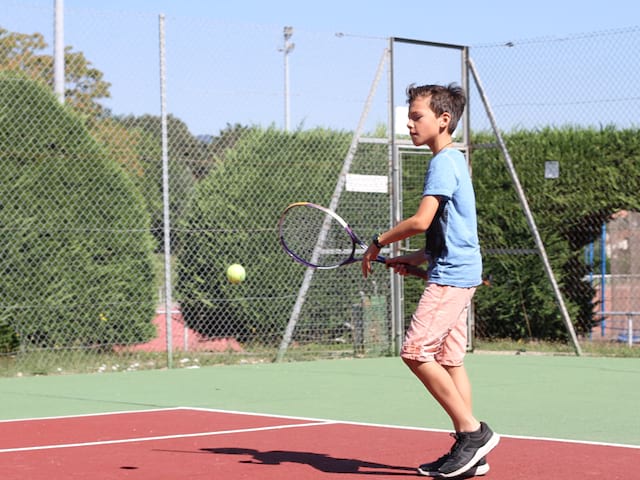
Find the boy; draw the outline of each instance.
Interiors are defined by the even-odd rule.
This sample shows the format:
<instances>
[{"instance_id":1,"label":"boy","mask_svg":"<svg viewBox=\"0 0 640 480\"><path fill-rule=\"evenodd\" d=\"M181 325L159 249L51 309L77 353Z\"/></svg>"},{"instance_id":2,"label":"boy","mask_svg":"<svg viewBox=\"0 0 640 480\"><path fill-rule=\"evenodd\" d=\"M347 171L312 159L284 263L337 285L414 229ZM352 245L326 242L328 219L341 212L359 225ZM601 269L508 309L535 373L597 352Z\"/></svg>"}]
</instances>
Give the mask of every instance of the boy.
<instances>
[{"instance_id":1,"label":"boy","mask_svg":"<svg viewBox=\"0 0 640 480\"><path fill-rule=\"evenodd\" d=\"M405 265L419 265L427 262L428 281L405 337L401 354L402 359L451 418L455 431L452 435L456 440L449 453L435 461L421 465L418 469L420 475L450 478L462 475L483 475L490 469L484 457L497 445L499 438L486 424L477 420L472 414L471 387L463 362L466 346L466 321L468 309L476 288L481 282L482 263L477 233L475 197L465 157L457 150L451 147L453 133L465 107L465 95L460 87L453 84L447 86L434 85L410 86L407 90L409 107L408 126L414 146L427 145L433 154L426 176L423 197L416 213L384 233L375 236L362 261L362 269L365 279L371 271L372 263L383 246L426 232L426 250L388 259L386 263L401 275L407 274Z\"/></svg>"}]
</instances>

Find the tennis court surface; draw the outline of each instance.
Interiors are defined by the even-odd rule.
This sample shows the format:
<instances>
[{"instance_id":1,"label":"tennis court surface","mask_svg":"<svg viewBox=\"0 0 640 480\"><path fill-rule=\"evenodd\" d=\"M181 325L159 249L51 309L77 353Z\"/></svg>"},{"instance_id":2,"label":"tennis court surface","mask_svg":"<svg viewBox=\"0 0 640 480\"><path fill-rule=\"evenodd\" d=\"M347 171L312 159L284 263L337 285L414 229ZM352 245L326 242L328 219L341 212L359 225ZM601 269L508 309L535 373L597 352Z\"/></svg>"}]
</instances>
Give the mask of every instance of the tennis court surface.
<instances>
[{"instance_id":1,"label":"tennis court surface","mask_svg":"<svg viewBox=\"0 0 640 480\"><path fill-rule=\"evenodd\" d=\"M452 440L444 430L438 430L278 416L272 416L198 408L169 408L100 414L0 421L0 468L3 480L112 479L232 479L297 480L416 477L415 465L436 458L450 447ZM532 479L630 479L640 463L640 448L621 445L503 436L500 445L488 458L492 468L486 477L497 480Z\"/></svg>"}]
</instances>

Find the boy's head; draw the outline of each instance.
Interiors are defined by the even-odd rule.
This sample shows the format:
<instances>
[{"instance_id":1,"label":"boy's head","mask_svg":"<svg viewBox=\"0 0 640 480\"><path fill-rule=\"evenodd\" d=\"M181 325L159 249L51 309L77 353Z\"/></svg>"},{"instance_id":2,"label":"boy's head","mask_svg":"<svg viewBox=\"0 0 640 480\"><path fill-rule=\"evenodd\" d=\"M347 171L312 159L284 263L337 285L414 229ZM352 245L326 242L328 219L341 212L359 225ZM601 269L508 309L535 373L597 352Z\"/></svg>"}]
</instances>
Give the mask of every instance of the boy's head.
<instances>
[{"instance_id":1,"label":"boy's head","mask_svg":"<svg viewBox=\"0 0 640 480\"><path fill-rule=\"evenodd\" d=\"M452 83L447 86L437 85L428 85L416 86L412 84L406 89L407 97L407 102L409 105L418 98L429 97L429 106L438 118L445 112L449 113L451 119L448 126L448 133L453 134L461 117L465 107L466 101L464 89Z\"/></svg>"}]
</instances>

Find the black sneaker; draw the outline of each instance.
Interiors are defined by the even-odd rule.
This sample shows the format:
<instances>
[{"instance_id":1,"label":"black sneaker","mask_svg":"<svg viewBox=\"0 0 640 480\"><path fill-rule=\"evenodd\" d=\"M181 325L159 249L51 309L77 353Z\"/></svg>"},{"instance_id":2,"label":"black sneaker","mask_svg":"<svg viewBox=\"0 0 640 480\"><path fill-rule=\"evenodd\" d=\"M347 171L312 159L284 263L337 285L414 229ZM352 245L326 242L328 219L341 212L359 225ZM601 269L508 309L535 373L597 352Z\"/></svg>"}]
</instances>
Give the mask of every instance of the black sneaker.
<instances>
[{"instance_id":1,"label":"black sneaker","mask_svg":"<svg viewBox=\"0 0 640 480\"><path fill-rule=\"evenodd\" d=\"M456 477L466 473L472 468L498 444L499 440L499 436L495 433L483 422L481 422L481 428L474 432L456 432L453 436L457 439L447 458L438 468L439 476L446 478Z\"/></svg>"},{"instance_id":2,"label":"black sneaker","mask_svg":"<svg viewBox=\"0 0 640 480\"><path fill-rule=\"evenodd\" d=\"M482 476L486 475L489 471L490 467L487 461L486 462L486 457L482 457L472 468L461 474L459 478L468 478L476 476Z\"/></svg>"},{"instance_id":3,"label":"black sneaker","mask_svg":"<svg viewBox=\"0 0 640 480\"><path fill-rule=\"evenodd\" d=\"M418 467L418 474L420 475L434 477L441 477L439 469L449 457L449 453L432 462L423 464ZM475 476L484 476L490 471L490 467L486 460L486 457L482 457L473 467L463 474L462 474L460 478L467 478Z\"/></svg>"},{"instance_id":4,"label":"black sneaker","mask_svg":"<svg viewBox=\"0 0 640 480\"><path fill-rule=\"evenodd\" d=\"M419 466L417 470L419 475L435 477L440 476L438 469L443 465L450 455L447 453L436 460L432 462L426 463Z\"/></svg>"}]
</instances>

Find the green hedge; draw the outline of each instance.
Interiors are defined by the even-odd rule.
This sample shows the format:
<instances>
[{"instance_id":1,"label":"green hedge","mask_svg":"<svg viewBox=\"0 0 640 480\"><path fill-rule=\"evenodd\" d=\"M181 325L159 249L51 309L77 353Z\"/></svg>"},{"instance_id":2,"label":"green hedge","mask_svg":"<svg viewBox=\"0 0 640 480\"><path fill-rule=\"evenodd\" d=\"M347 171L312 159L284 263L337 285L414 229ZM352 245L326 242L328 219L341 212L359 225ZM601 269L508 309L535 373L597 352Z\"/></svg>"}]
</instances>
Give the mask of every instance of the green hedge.
<instances>
[{"instance_id":1,"label":"green hedge","mask_svg":"<svg viewBox=\"0 0 640 480\"><path fill-rule=\"evenodd\" d=\"M265 130L253 128L244 132L233 148L225 153L225 157L198 186L186 217L177 230L178 278L176 288L187 323L201 333L211 336L232 336L244 340L260 332L272 332L280 337L287 319L280 312L290 310L294 300L289 293L285 299L282 294L299 286L305 269L292 263L279 248L276 225L281 212L290 202L304 200L327 204L349 146L351 135L319 129L289 133L272 128ZM244 284L232 285L225 280L225 268L235 262L245 265L248 276ZM262 335L261 340L270 341Z\"/></svg>"},{"instance_id":2,"label":"green hedge","mask_svg":"<svg viewBox=\"0 0 640 480\"><path fill-rule=\"evenodd\" d=\"M599 240L603 223L619 210L639 210L640 164L640 132L607 127L600 130L569 128L513 132L504 136L508 148L535 219L571 317L578 332L587 333L593 324L593 312L597 302L594 289L588 281L588 267L585 261L584 246ZM472 154L473 180L476 193L480 240L483 256L485 284L478 289L475 300L477 335L494 338L567 340L567 332L539 256L521 252L535 250L535 244L501 153L492 134L476 134L471 141L475 145L495 145L491 148L476 148ZM424 155L408 155L403 158L404 216L412 215L417 208L422 192L422 180L429 158ZM405 281L406 319L408 322L423 288L422 282L411 279ZM560 172L559 179L544 179L545 161L559 161ZM420 249L424 243L423 237L415 237L410 246Z\"/></svg>"},{"instance_id":3,"label":"green hedge","mask_svg":"<svg viewBox=\"0 0 640 480\"><path fill-rule=\"evenodd\" d=\"M285 320L272 312L288 311L286 306L278 310L275 299L271 301L271 312L246 297L277 299L283 291L299 285L300 277L292 278L290 265L283 264L274 229L279 211L293 199L327 203L350 140L350 134L321 130L289 133L272 130L249 129L197 188L185 221L181 225L176 239L179 260L177 292L188 323L206 335L245 338L258 331L282 331ZM621 209L640 210L640 135L636 129L620 130L610 127L601 129L566 128L511 132L505 139L538 226L570 314L579 333L587 333L593 325L594 289L588 282L583 247L599 239L602 225ZM473 150L473 177L477 198L480 242L484 253L484 275L492 285L479 287L475 302L477 324L483 337L526 338L565 340L568 335L538 254L514 254L513 251L533 251L536 247L499 149L494 147ZM412 214L420 201L424 171L429 159L423 155L410 155L403 158L404 216ZM225 266L236 261L244 264L252 281L234 287L224 280ZM405 293L408 313L412 311L422 289L422 283L407 278ZM559 161L560 179L544 179L544 165L547 160ZM309 315L323 315L330 322L331 312L310 301ZM473 144L488 144L495 140L490 134L475 134ZM352 213L349 220L361 227L368 224ZM419 249L424 239L416 237L411 245Z\"/></svg>"},{"instance_id":4,"label":"green hedge","mask_svg":"<svg viewBox=\"0 0 640 480\"><path fill-rule=\"evenodd\" d=\"M603 223L620 210L640 210L640 133L637 129L617 130L611 126L600 130L566 127L557 129L548 128L538 131L516 131L505 136L505 140L527 198L575 327L578 332L587 333L593 325L594 290L586 279L588 272L584 256L584 246L599 239ZM509 338L567 339L567 333L539 257L535 255L484 254L484 276L491 279L491 287L479 289L476 299L476 312L480 330L485 336ZM531 249L535 246L499 149L480 149L473 152L473 172L477 198L481 247L487 252L499 249ZM559 161L560 176L556 179L546 179L544 173L545 161ZM490 136L480 136L474 139L475 144L493 141Z\"/></svg>"},{"instance_id":5,"label":"green hedge","mask_svg":"<svg viewBox=\"0 0 640 480\"><path fill-rule=\"evenodd\" d=\"M97 346L145 341L155 333L151 322L155 309L153 245L143 199L117 162L108 157L88 133L81 119L59 103L49 90L17 74L1 73L0 81L0 235L2 275L0 279L0 325L9 326L11 338L0 343L42 347Z\"/></svg>"}]
</instances>

